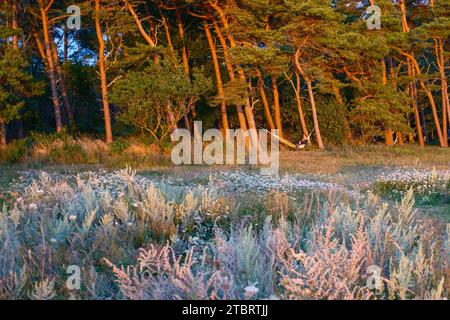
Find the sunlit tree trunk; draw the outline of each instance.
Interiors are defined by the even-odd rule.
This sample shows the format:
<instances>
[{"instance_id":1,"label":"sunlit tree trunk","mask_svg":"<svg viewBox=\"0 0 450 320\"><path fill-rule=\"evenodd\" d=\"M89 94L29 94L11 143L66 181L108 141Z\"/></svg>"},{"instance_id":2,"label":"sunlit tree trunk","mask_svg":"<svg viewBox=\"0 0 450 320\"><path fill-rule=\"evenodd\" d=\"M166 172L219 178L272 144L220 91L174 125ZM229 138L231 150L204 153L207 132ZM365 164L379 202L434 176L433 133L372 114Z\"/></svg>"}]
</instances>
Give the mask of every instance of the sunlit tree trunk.
<instances>
[{"instance_id":1,"label":"sunlit tree trunk","mask_svg":"<svg viewBox=\"0 0 450 320\"><path fill-rule=\"evenodd\" d=\"M312 81L308 78L305 79L307 86L310 100L313 119L316 137L317 142L320 149L324 149L324 146L320 131L319 125L316 108L315 99L312 86Z\"/></svg>"},{"instance_id":2,"label":"sunlit tree trunk","mask_svg":"<svg viewBox=\"0 0 450 320\"><path fill-rule=\"evenodd\" d=\"M181 49L183 65L185 72L188 77L190 77L190 69L189 62L185 40L185 35L183 22L182 18L182 14L179 8L176 8L175 11L177 19L178 31L180 39L181 45ZM192 106L191 110L188 110L183 116L185 124L186 129L191 130L190 122L189 120L188 113L191 112L193 117L195 118L196 114L195 106ZM198 131L196 137L200 136L199 132ZM194 125L194 130L196 130L196 128Z\"/></svg>"},{"instance_id":3,"label":"sunlit tree trunk","mask_svg":"<svg viewBox=\"0 0 450 320\"><path fill-rule=\"evenodd\" d=\"M234 81L236 78L229 53L227 43L217 22L214 25L216 33L223 50L226 68L227 68L231 81ZM243 131L247 131L247 126L245 116L242 107L243 106L237 105L236 106L238 117L240 127Z\"/></svg>"},{"instance_id":4,"label":"sunlit tree trunk","mask_svg":"<svg viewBox=\"0 0 450 320\"><path fill-rule=\"evenodd\" d=\"M175 50L173 45L172 38L170 32L170 27L168 23L167 19L163 13L161 11L160 13L164 29L166 34L166 37L170 51L174 56L175 54Z\"/></svg>"},{"instance_id":5,"label":"sunlit tree trunk","mask_svg":"<svg viewBox=\"0 0 450 320\"><path fill-rule=\"evenodd\" d=\"M108 88L106 75L105 56L105 43L103 38L103 34L101 29L100 18L100 13L101 7L100 0L95 0L95 24L97 37L99 45L99 54L98 63L101 83L102 103L104 115L105 124L106 142L111 144L113 140L111 124L111 120L109 104L108 95Z\"/></svg>"},{"instance_id":6,"label":"sunlit tree trunk","mask_svg":"<svg viewBox=\"0 0 450 320\"><path fill-rule=\"evenodd\" d=\"M177 7L175 11L177 19L178 31L180 39L183 65L186 74L189 78L191 77L190 72L189 60L187 52L187 47L186 47L184 27L183 23L181 10ZM183 116L184 122L185 122L185 126L190 132L191 128L189 117L188 114L191 113L193 119L195 119L197 115L196 109L194 103L191 106ZM201 134L198 130L198 126L193 126L196 138L201 136Z\"/></svg>"},{"instance_id":7,"label":"sunlit tree trunk","mask_svg":"<svg viewBox=\"0 0 450 320\"><path fill-rule=\"evenodd\" d=\"M437 63L440 75L441 84L442 104L442 124L443 138L446 143L448 140L448 122L450 118L449 109L448 85L447 80L445 68L444 50L443 45L443 39L434 39L435 43L435 50Z\"/></svg>"},{"instance_id":8,"label":"sunlit tree trunk","mask_svg":"<svg viewBox=\"0 0 450 320\"><path fill-rule=\"evenodd\" d=\"M427 96L431 106L434 121L440 144L441 147L446 147L448 142L444 141L442 130L440 124L439 118L435 101L431 91L428 88L423 81L419 81L422 88L425 92Z\"/></svg>"},{"instance_id":9,"label":"sunlit tree trunk","mask_svg":"<svg viewBox=\"0 0 450 320\"><path fill-rule=\"evenodd\" d=\"M390 128L386 128L385 133L385 144L388 146L393 146L394 144L394 131ZM381 82L382 80L382 85L385 86L388 84L387 76L387 72L386 65L384 58L383 57L380 61L381 67L381 71L382 77Z\"/></svg>"},{"instance_id":10,"label":"sunlit tree trunk","mask_svg":"<svg viewBox=\"0 0 450 320\"><path fill-rule=\"evenodd\" d=\"M209 2L211 8L217 12L220 18L220 20L226 32L226 35L230 43L231 48L237 47L236 43L233 36L231 35L229 25L225 14L221 7L214 2ZM251 105L249 96L247 90L245 101L244 111L248 126L248 128L256 131L256 124L254 120L253 110ZM246 75L241 67L238 64L236 67L238 73L239 79L243 85L247 85ZM258 139L256 135L251 135L252 143L255 149L258 147Z\"/></svg>"},{"instance_id":11,"label":"sunlit tree trunk","mask_svg":"<svg viewBox=\"0 0 450 320\"><path fill-rule=\"evenodd\" d=\"M405 142L403 135L401 132L396 132L396 135L398 142L399 145L403 145Z\"/></svg>"},{"instance_id":12,"label":"sunlit tree trunk","mask_svg":"<svg viewBox=\"0 0 450 320\"><path fill-rule=\"evenodd\" d=\"M431 106L434 121L439 141L441 147L447 147L447 141L444 140L443 133L441 127L436 105L434 98L430 89L426 85L423 80L419 80L419 84L426 94ZM406 4L405 0L400 0L400 6L402 17L402 24L403 32L408 33L410 30L409 25L407 19L406 8ZM402 52L402 53L415 70L417 76L421 77L421 70L416 60L412 54L408 52Z\"/></svg>"},{"instance_id":13,"label":"sunlit tree trunk","mask_svg":"<svg viewBox=\"0 0 450 320\"><path fill-rule=\"evenodd\" d=\"M309 135L309 132L307 127L303 109L301 98L301 78L298 72L295 72L296 83L295 84L295 94L297 103L297 107L298 111L303 134L307 136Z\"/></svg>"},{"instance_id":14,"label":"sunlit tree trunk","mask_svg":"<svg viewBox=\"0 0 450 320\"><path fill-rule=\"evenodd\" d=\"M274 102L274 107L275 121L277 128L279 131L279 136L283 138L283 130L281 116L280 98L277 81L276 76L272 76L271 79L273 92Z\"/></svg>"},{"instance_id":15,"label":"sunlit tree trunk","mask_svg":"<svg viewBox=\"0 0 450 320\"><path fill-rule=\"evenodd\" d=\"M209 25L205 23L204 27L207 40L210 47L211 55L213 62L215 72L217 89L218 96L221 101L220 106L222 126L223 131L226 132L229 128L226 103L224 99L224 93L223 84L217 52L216 47L213 40Z\"/></svg>"},{"instance_id":16,"label":"sunlit tree trunk","mask_svg":"<svg viewBox=\"0 0 450 320\"><path fill-rule=\"evenodd\" d=\"M418 137L419 146L424 147L424 139L422 129L417 102L417 91L416 84L415 80L411 80L410 85L410 91L412 99L414 117L416 125L416 129ZM408 33L410 30L408 22L406 16L406 6L404 0L402 0L400 4L402 15L402 28L403 32ZM407 57L408 70L408 74L411 79L414 79L416 74L414 69L411 64L413 63L409 57Z\"/></svg>"},{"instance_id":17,"label":"sunlit tree trunk","mask_svg":"<svg viewBox=\"0 0 450 320\"><path fill-rule=\"evenodd\" d=\"M420 117L419 110L417 102L417 91L416 84L414 80L411 80L409 85L410 87L410 92L412 99L412 103L415 123L419 146L422 147L425 145L424 140ZM410 64L408 62L408 74L411 79L414 79L415 75L414 71Z\"/></svg>"},{"instance_id":18,"label":"sunlit tree trunk","mask_svg":"<svg viewBox=\"0 0 450 320\"><path fill-rule=\"evenodd\" d=\"M315 101L315 98L313 90L312 81L309 77L305 75L299 61L300 51L301 50L297 50L294 60L295 65L298 71L302 76L307 84L307 88L310 100L312 114L315 133L317 144L320 149L325 149L324 144L322 139L320 130Z\"/></svg>"},{"instance_id":19,"label":"sunlit tree trunk","mask_svg":"<svg viewBox=\"0 0 450 320\"><path fill-rule=\"evenodd\" d=\"M439 70L441 78L442 97L443 109L443 126L446 126L443 129L447 141L448 137L447 136L447 125L450 120L450 104L448 90L447 78L445 72L445 60L444 55L443 40L440 38L434 39L435 43L436 55L436 59L438 63ZM431 7L433 7L436 5L436 0L430 0ZM447 119L445 119L447 115Z\"/></svg>"},{"instance_id":20,"label":"sunlit tree trunk","mask_svg":"<svg viewBox=\"0 0 450 320\"><path fill-rule=\"evenodd\" d=\"M301 126L303 135L304 135L308 136L309 134L306 123L301 99L301 78L299 73L298 70L294 70L295 80L295 84L294 82L290 77L286 75L287 80L290 82L295 94L297 106L297 109L299 116Z\"/></svg>"},{"instance_id":21,"label":"sunlit tree trunk","mask_svg":"<svg viewBox=\"0 0 450 320\"><path fill-rule=\"evenodd\" d=\"M385 142L386 146L393 146L394 144L394 133L392 129L386 129L385 134Z\"/></svg>"},{"instance_id":22,"label":"sunlit tree trunk","mask_svg":"<svg viewBox=\"0 0 450 320\"><path fill-rule=\"evenodd\" d=\"M261 96L262 102L264 109L265 115L269 125L269 127L271 130L275 129L275 125L272 117L270 108L266 94L264 88L264 81L262 77L262 75L259 69L256 69L257 76L258 78L258 82L257 86Z\"/></svg>"},{"instance_id":23,"label":"sunlit tree trunk","mask_svg":"<svg viewBox=\"0 0 450 320\"><path fill-rule=\"evenodd\" d=\"M157 32L155 28L153 20L152 15L150 12L148 2L144 4L144 6L147 18L149 25L149 32L150 36L156 44L157 40Z\"/></svg>"},{"instance_id":24,"label":"sunlit tree trunk","mask_svg":"<svg viewBox=\"0 0 450 320\"><path fill-rule=\"evenodd\" d=\"M177 8L175 11L176 12L177 22L180 39L181 45L181 49L183 64L186 74L190 75L190 69L185 40L184 25L183 26L182 15L180 9Z\"/></svg>"},{"instance_id":25,"label":"sunlit tree trunk","mask_svg":"<svg viewBox=\"0 0 450 320\"><path fill-rule=\"evenodd\" d=\"M14 30L18 30L18 4L17 0L12 0L12 27ZM18 49L18 35L14 33L12 41L13 47L14 49Z\"/></svg>"},{"instance_id":26,"label":"sunlit tree trunk","mask_svg":"<svg viewBox=\"0 0 450 320\"><path fill-rule=\"evenodd\" d=\"M172 37L170 31L170 27L168 22L167 19L164 14L160 11L161 16L162 18L162 22L165 30L166 36L167 41L170 52L174 59L176 58L176 55L172 40ZM184 127L189 131L191 131L191 125L187 112L183 114ZM169 111L168 110L168 114L170 118L174 119L174 114ZM186 68L186 64L184 67L187 74L189 77L189 68ZM195 111L194 114L195 116Z\"/></svg>"},{"instance_id":27,"label":"sunlit tree trunk","mask_svg":"<svg viewBox=\"0 0 450 320\"><path fill-rule=\"evenodd\" d=\"M152 48L153 48L157 45L156 44L148 33L147 33L142 25L141 21L138 16L132 5L126 0L125 1L125 5L126 3L127 8L135 21L136 24L141 35L150 46ZM95 0L96 2L97 4L97 0Z\"/></svg>"},{"instance_id":28,"label":"sunlit tree trunk","mask_svg":"<svg viewBox=\"0 0 450 320\"><path fill-rule=\"evenodd\" d=\"M44 39L44 50L48 65L48 72L49 76L52 99L54 109L56 126L56 131L61 132L63 127L62 124L61 111L59 102L57 89L55 77L55 69L51 51L51 45L49 27L48 18L47 13L48 7L46 7L43 0L38 0L41 15L43 31Z\"/></svg>"}]
</instances>

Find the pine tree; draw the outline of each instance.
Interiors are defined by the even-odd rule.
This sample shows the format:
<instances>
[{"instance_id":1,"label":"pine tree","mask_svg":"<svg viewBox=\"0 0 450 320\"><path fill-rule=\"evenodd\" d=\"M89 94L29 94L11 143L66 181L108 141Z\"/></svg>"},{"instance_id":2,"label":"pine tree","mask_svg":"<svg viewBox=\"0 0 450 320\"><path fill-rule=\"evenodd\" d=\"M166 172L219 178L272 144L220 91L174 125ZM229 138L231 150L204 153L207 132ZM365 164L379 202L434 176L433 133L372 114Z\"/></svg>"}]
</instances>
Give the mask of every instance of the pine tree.
<instances>
[{"instance_id":1,"label":"pine tree","mask_svg":"<svg viewBox=\"0 0 450 320\"><path fill-rule=\"evenodd\" d=\"M3 149L6 145L6 125L13 120L18 118L20 110L26 106L26 99L36 96L42 93L43 83L37 81L29 74L27 69L29 64L20 51L13 47L8 48L0 48L0 147ZM0 34L2 32L0 27Z\"/></svg>"}]
</instances>

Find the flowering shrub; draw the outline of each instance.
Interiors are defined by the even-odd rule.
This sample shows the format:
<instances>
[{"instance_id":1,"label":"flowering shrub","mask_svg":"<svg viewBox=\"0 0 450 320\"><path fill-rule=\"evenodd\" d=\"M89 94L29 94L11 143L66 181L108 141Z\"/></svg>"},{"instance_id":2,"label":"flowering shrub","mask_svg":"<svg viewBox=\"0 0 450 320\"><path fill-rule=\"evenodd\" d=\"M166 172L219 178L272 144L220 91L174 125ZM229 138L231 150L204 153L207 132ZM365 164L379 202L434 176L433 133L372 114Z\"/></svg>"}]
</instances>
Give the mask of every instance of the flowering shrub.
<instances>
[{"instance_id":1,"label":"flowering shrub","mask_svg":"<svg viewBox=\"0 0 450 320\"><path fill-rule=\"evenodd\" d=\"M271 187L266 191L236 193L219 185L184 184L165 178L147 178L127 169L114 172L88 171L73 175L50 174L43 172L25 172L10 188L10 196L0 212L0 298L6 299L263 299L448 299L450 287L448 279L450 244L450 225L445 231L440 225L418 217L414 210L414 191L408 191L397 205L387 205L370 192L366 195L347 193L331 188L327 198L320 198L318 193L307 191L304 196L284 188L273 189L281 180L264 178ZM67 267L72 265L81 267L81 290L68 288ZM247 198L266 215L253 215L247 211L243 215L241 203ZM380 270L375 287L370 282L374 266Z\"/></svg>"}]
</instances>

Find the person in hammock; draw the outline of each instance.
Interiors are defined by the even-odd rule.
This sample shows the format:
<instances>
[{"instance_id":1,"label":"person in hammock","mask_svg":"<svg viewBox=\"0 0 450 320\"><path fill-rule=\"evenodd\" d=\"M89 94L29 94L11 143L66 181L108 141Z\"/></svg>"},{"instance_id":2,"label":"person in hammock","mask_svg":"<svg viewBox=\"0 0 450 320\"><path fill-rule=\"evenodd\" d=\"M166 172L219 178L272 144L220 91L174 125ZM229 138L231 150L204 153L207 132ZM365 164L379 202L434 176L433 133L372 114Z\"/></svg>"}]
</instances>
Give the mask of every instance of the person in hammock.
<instances>
[{"instance_id":1,"label":"person in hammock","mask_svg":"<svg viewBox=\"0 0 450 320\"><path fill-rule=\"evenodd\" d=\"M297 143L297 149L303 149L308 145L310 144L310 139L313 132L312 132L307 136L304 134L302 139Z\"/></svg>"}]
</instances>

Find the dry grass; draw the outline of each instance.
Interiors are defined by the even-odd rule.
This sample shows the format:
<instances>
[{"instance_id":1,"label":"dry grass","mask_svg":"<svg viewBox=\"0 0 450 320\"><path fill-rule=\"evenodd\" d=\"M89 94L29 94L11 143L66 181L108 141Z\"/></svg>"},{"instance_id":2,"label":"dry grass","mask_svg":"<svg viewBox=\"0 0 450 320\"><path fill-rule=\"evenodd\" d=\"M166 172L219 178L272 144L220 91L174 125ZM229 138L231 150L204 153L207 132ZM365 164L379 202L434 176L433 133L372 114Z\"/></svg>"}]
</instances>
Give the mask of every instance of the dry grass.
<instances>
[{"instance_id":1,"label":"dry grass","mask_svg":"<svg viewBox=\"0 0 450 320\"><path fill-rule=\"evenodd\" d=\"M389 148L375 147L329 151L285 152L281 154L281 172L301 173L301 177L311 177L345 185L351 193L344 193L339 189L327 193L313 190L301 194L269 191L251 195L243 192L227 193L207 181L210 173L231 168L199 166L174 167L167 163L158 168L151 158L159 151L138 142L126 143L114 152L101 141L79 140L52 141L49 146L35 146L36 153L43 159L0 169L0 297L6 299L39 299L70 298L97 299L232 299L276 298L289 299L440 299L449 297L450 227L442 220L429 219L415 211L413 194L406 189L401 202L386 201L373 194L373 184L364 182L365 189L360 187L361 181L373 181L376 174L407 167L449 170L449 151L445 149L401 147ZM65 286L65 268L72 263L83 267L82 290L70 292ZM373 264L381 268L381 287L375 290L367 287L368 271ZM37 177L18 180L18 171L38 167L46 170ZM131 170L103 171L104 166L123 166L127 163L135 163L142 176ZM170 177L191 183L180 187L163 182ZM48 166L50 155L59 157L53 166ZM448 211L448 203L440 208Z\"/></svg>"},{"instance_id":2,"label":"dry grass","mask_svg":"<svg viewBox=\"0 0 450 320\"><path fill-rule=\"evenodd\" d=\"M293 172L309 174L312 173L329 173L333 174L358 170L358 167L400 167L433 168L447 170L450 168L450 149L433 147L419 148L415 146L399 146L390 148L382 146L372 146L370 147L343 147L339 149L324 151L291 152L287 151L281 153L281 169L288 172Z\"/></svg>"},{"instance_id":3,"label":"dry grass","mask_svg":"<svg viewBox=\"0 0 450 320\"><path fill-rule=\"evenodd\" d=\"M339 190L331 190L326 198L319 200L317 193L299 195L272 191L265 195L223 194L215 186L194 184L187 186L172 185L162 180L149 180L128 169L110 173L89 171L71 175L41 173L37 176L26 176L9 190L12 196L0 213L0 297L4 299L68 299L251 299L271 298L294 299L440 299L449 297L449 228L417 215L413 207L414 198L411 190L400 203L389 205L371 193L341 194ZM69 290L65 285L67 265L78 265L82 268L81 290ZM373 264L380 268L380 286L374 289L368 285L368 273ZM252 205L249 211L240 205L245 197Z\"/></svg>"}]
</instances>

